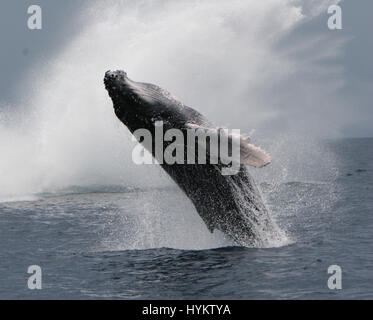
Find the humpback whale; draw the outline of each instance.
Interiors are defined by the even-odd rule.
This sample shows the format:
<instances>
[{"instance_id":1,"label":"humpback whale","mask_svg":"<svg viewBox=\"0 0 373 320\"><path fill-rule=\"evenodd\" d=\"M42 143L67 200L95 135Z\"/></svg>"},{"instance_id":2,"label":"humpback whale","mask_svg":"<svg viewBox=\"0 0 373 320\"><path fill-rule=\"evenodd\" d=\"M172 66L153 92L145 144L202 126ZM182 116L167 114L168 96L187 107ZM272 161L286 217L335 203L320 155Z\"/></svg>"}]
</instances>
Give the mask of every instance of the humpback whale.
<instances>
[{"instance_id":1,"label":"humpback whale","mask_svg":"<svg viewBox=\"0 0 373 320\"><path fill-rule=\"evenodd\" d=\"M262 167L270 162L269 154L260 148L253 145L247 136L240 136L240 160L238 173L230 175L223 175L222 170L226 165L220 162L216 163L209 161L204 164L177 163L173 164L161 163L162 168L177 184L192 202L210 232L217 229L223 232L240 245L248 245L261 244L259 235L273 228L271 218L263 202L259 191L246 166ZM198 111L183 104L165 90L153 84L137 82L129 79L126 72L118 70L119 71L106 71L104 79L105 87L112 100L115 114L122 123L129 129L132 134L139 129L147 129L153 137L155 133L155 122L161 120L165 129L177 129L183 132L191 128L202 128L217 132L221 130ZM151 152L153 157L156 158L155 149L144 146ZM166 142L164 148L168 147Z\"/></svg>"}]
</instances>

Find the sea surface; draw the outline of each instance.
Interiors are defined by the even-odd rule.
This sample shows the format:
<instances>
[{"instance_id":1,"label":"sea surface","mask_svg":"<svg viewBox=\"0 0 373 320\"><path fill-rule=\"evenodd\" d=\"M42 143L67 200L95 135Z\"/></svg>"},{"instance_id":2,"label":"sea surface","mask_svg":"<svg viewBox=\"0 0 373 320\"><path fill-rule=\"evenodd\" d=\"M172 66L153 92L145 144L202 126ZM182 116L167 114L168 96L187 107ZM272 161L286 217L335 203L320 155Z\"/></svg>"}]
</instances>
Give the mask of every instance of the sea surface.
<instances>
[{"instance_id":1,"label":"sea surface","mask_svg":"<svg viewBox=\"0 0 373 320\"><path fill-rule=\"evenodd\" d=\"M238 247L218 231L211 235L188 200L175 186L148 189L113 186L70 187L60 191L31 195L21 201L0 202L0 299L373 299L373 139L362 139L347 139L325 142L324 147L334 158L332 175L315 175L306 179L289 178L275 182L265 178L259 181L264 199L274 219L283 233L282 238L275 238L263 247ZM28 268L32 265L39 265L42 271L42 290L28 289ZM339 265L342 271L342 289L328 289L328 267L332 265ZM314 167L324 170L323 157L318 154L318 159L308 159Z\"/></svg>"}]
</instances>

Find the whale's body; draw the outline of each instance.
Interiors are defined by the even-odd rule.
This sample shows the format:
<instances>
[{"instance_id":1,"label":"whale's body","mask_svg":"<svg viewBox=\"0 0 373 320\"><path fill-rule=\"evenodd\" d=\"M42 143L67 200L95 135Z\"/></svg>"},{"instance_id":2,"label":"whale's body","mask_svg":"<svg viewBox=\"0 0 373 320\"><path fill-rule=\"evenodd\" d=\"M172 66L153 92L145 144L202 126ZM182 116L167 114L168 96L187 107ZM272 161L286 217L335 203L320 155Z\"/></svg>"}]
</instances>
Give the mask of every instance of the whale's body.
<instances>
[{"instance_id":1,"label":"whale's body","mask_svg":"<svg viewBox=\"0 0 373 320\"><path fill-rule=\"evenodd\" d=\"M232 175L221 175L222 164L176 164L170 165L163 162L162 167L171 177L190 199L211 233L215 228L225 233L237 243L243 245L251 245L259 241L258 234L272 227L272 223L254 180L250 175L245 165L240 165L238 174ZM123 122L132 133L139 129L148 129L154 138L155 130L155 121L163 121L165 131L171 128L185 130L189 124L205 127L214 126L204 116L197 111L182 104L161 88L152 84L141 83L130 80L125 72L121 71L106 72L104 83L113 102L115 113L119 119ZM154 158L155 148L151 149Z\"/></svg>"}]
</instances>

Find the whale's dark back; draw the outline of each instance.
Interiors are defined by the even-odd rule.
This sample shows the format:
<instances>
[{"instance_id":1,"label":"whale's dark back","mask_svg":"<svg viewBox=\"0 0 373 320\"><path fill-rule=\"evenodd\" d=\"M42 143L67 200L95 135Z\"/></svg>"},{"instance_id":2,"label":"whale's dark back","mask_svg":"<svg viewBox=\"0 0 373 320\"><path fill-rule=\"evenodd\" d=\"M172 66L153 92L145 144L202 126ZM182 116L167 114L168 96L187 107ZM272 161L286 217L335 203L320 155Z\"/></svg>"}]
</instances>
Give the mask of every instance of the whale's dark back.
<instances>
[{"instance_id":1,"label":"whale's dark back","mask_svg":"<svg viewBox=\"0 0 373 320\"><path fill-rule=\"evenodd\" d=\"M211 232L215 229L220 230L231 237L237 243L243 245L251 245L260 241L259 233L273 226L270 218L253 179L244 165L240 166L239 172L235 175L221 175L222 164L175 164L171 165L164 163L162 167L192 201L197 211ZM184 105L162 89L152 84L139 83L128 79L125 73L119 71L106 73L105 84L113 101L115 112L117 116L128 128L132 133L138 129L148 129L154 137L155 133L154 121L164 121L164 131L173 128L185 130L185 124L189 122L203 126L212 125L204 116L197 111ZM152 153L155 158L154 138ZM164 148L168 147L165 142Z\"/></svg>"}]
</instances>

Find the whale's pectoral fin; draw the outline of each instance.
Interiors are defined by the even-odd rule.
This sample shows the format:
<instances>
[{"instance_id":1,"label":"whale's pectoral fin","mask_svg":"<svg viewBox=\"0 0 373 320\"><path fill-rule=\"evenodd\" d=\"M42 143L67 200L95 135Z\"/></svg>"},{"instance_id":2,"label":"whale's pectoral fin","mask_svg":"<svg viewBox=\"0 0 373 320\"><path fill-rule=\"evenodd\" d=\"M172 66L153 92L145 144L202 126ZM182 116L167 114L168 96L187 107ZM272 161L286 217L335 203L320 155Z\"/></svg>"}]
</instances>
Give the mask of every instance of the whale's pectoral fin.
<instances>
[{"instance_id":1,"label":"whale's pectoral fin","mask_svg":"<svg viewBox=\"0 0 373 320\"><path fill-rule=\"evenodd\" d=\"M250 139L246 136L242 135L240 137L240 163L242 164L246 164L259 168L263 167L267 165L271 162L271 159L269 153L261 148L250 143Z\"/></svg>"},{"instance_id":2,"label":"whale's pectoral fin","mask_svg":"<svg viewBox=\"0 0 373 320\"><path fill-rule=\"evenodd\" d=\"M241 164L245 164L253 166L259 168L263 167L269 164L271 160L269 153L259 147L252 144L250 138L246 135L242 134L230 133L226 129L203 126L192 123L188 123L186 126L187 129L202 130L206 131L209 136L214 135L221 137L225 134L228 141L229 150L233 150L234 147L239 147L240 152L239 153L240 158L236 161ZM221 155L219 153L219 148L214 148L210 146L208 152L220 159Z\"/></svg>"}]
</instances>

